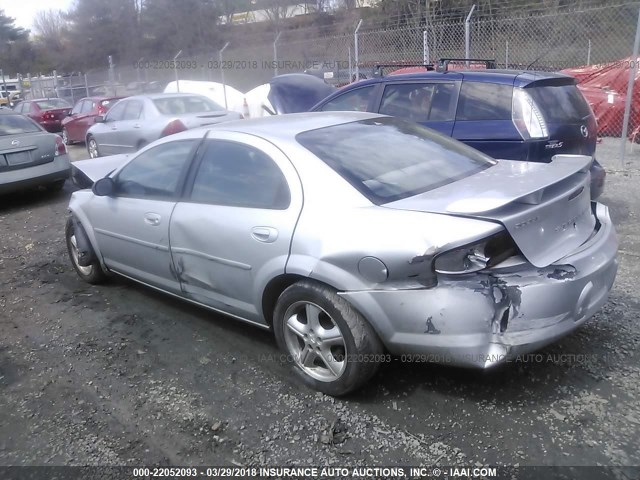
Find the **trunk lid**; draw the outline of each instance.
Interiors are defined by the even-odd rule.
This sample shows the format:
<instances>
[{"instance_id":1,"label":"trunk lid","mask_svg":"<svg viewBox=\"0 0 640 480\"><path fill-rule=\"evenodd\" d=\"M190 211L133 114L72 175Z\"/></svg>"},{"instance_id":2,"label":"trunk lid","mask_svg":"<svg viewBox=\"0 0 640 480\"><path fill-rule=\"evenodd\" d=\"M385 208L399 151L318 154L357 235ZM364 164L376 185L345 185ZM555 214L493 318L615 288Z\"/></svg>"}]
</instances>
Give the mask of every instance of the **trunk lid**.
<instances>
[{"instance_id":1,"label":"trunk lid","mask_svg":"<svg viewBox=\"0 0 640 480\"><path fill-rule=\"evenodd\" d=\"M71 108L60 108L56 109L51 109L44 111L43 112L43 118L46 118L46 115L48 115L50 119L61 120L68 116L68 114L71 110Z\"/></svg>"},{"instance_id":2,"label":"trunk lid","mask_svg":"<svg viewBox=\"0 0 640 480\"><path fill-rule=\"evenodd\" d=\"M13 135L0 137L0 168L7 169L31 166L52 161L55 157L56 143L56 135L43 132L37 132L20 135Z\"/></svg>"},{"instance_id":3,"label":"trunk lid","mask_svg":"<svg viewBox=\"0 0 640 480\"><path fill-rule=\"evenodd\" d=\"M555 155L550 164L503 160L488 169L439 188L385 205L389 208L437 213L484 219L500 223L504 226L528 261L536 267L544 267L566 256L586 241L595 229L596 219L591 209L590 196L590 173L591 157L578 155Z\"/></svg>"},{"instance_id":4,"label":"trunk lid","mask_svg":"<svg viewBox=\"0 0 640 480\"><path fill-rule=\"evenodd\" d=\"M127 162L130 158L128 154L121 154L116 155L72 162L72 175L78 176L78 172L82 173L86 179L91 184L102 178L103 178ZM84 189L91 185L83 185Z\"/></svg>"},{"instance_id":5,"label":"trunk lid","mask_svg":"<svg viewBox=\"0 0 640 480\"><path fill-rule=\"evenodd\" d=\"M234 120L238 120L242 118L239 113L230 111L222 110L224 111L204 112L196 114L172 116L171 118L178 119L189 129L207 126Z\"/></svg>"}]
</instances>

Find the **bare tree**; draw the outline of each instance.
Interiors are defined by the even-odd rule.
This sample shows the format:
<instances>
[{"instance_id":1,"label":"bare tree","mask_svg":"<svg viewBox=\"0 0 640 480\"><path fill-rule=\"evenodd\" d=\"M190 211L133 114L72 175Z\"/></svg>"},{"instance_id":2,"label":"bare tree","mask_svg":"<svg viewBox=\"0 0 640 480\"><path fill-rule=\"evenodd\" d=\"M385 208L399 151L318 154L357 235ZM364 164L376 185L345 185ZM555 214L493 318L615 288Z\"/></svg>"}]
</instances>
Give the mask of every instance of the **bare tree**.
<instances>
[{"instance_id":1,"label":"bare tree","mask_svg":"<svg viewBox=\"0 0 640 480\"><path fill-rule=\"evenodd\" d=\"M67 27L67 22L64 17L63 12L51 9L37 12L33 20L33 29L38 41L46 45L50 48L62 50L64 37Z\"/></svg>"}]
</instances>

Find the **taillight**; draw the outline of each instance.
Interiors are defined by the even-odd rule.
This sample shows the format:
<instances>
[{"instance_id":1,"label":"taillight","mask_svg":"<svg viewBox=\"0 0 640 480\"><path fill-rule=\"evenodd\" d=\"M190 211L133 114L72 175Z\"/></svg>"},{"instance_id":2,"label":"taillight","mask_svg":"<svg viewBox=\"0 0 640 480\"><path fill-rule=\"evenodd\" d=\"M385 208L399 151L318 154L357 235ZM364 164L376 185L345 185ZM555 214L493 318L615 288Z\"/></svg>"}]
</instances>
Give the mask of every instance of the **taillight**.
<instances>
[{"instance_id":1,"label":"taillight","mask_svg":"<svg viewBox=\"0 0 640 480\"><path fill-rule=\"evenodd\" d=\"M57 135L56 139L56 143L55 154L53 155L57 156L62 155L67 153L66 147L61 137Z\"/></svg>"},{"instance_id":2,"label":"taillight","mask_svg":"<svg viewBox=\"0 0 640 480\"><path fill-rule=\"evenodd\" d=\"M462 274L471 273L490 268L500 263L510 257L518 253L518 249L509 235L505 232L501 232L490 237L472 244L450 250L437 256L434 261L434 267L436 272L446 274Z\"/></svg>"},{"instance_id":3,"label":"taillight","mask_svg":"<svg viewBox=\"0 0 640 480\"><path fill-rule=\"evenodd\" d=\"M524 89L514 88L513 92L512 109L512 119L515 126L523 139L526 140L534 138L545 138L549 136L546 122L540 110L533 99Z\"/></svg>"},{"instance_id":4,"label":"taillight","mask_svg":"<svg viewBox=\"0 0 640 480\"><path fill-rule=\"evenodd\" d=\"M97 110L97 114L100 115L104 115L106 113L107 109L102 105L98 105Z\"/></svg>"},{"instance_id":5,"label":"taillight","mask_svg":"<svg viewBox=\"0 0 640 480\"><path fill-rule=\"evenodd\" d=\"M179 120L176 119L170 122L164 129L161 134L161 138L162 137L178 133L187 130L186 126Z\"/></svg>"},{"instance_id":6,"label":"taillight","mask_svg":"<svg viewBox=\"0 0 640 480\"><path fill-rule=\"evenodd\" d=\"M53 119L54 117L54 115L50 112L45 112L42 117L45 120Z\"/></svg>"}]
</instances>

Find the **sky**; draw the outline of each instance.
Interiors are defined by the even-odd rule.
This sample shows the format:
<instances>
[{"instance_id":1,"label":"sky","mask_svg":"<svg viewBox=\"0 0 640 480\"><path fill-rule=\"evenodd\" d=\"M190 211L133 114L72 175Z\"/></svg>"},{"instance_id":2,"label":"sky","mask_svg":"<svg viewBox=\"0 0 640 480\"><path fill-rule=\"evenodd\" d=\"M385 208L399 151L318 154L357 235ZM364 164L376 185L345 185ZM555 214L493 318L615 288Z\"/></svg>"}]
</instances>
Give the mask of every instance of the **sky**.
<instances>
[{"instance_id":1,"label":"sky","mask_svg":"<svg viewBox=\"0 0 640 480\"><path fill-rule=\"evenodd\" d=\"M15 24L26 29L32 29L32 19L38 11L51 9L58 10L68 10L74 0L0 0L0 9L4 10L6 15L15 19Z\"/></svg>"}]
</instances>

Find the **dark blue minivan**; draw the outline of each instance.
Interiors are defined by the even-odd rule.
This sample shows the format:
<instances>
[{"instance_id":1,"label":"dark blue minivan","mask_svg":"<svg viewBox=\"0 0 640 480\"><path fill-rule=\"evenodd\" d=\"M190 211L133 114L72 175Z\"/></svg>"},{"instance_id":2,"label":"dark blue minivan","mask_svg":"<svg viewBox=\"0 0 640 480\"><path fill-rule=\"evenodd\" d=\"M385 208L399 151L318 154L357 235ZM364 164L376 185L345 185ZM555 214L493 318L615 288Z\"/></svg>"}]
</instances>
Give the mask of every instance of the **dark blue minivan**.
<instances>
[{"instance_id":1,"label":"dark blue minivan","mask_svg":"<svg viewBox=\"0 0 640 480\"><path fill-rule=\"evenodd\" d=\"M361 81L340 89L314 106L311 111L369 111L409 119L461 141L495 158L549 163L555 154L580 154L594 156L597 138L597 127L595 117L588 104L576 86L576 79L557 73L505 70L458 70L444 72L428 71L419 73L401 74ZM595 199L603 192L605 172L595 158L591 170L591 196Z\"/></svg>"}]
</instances>

